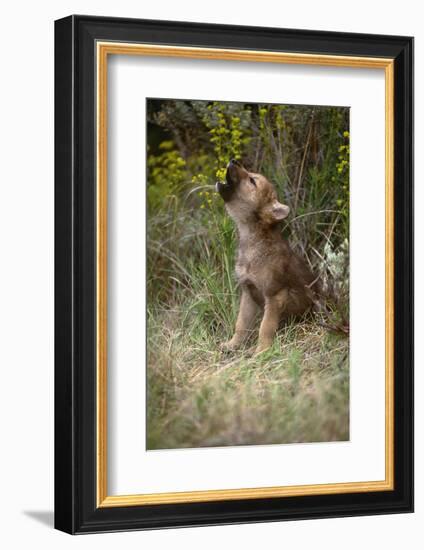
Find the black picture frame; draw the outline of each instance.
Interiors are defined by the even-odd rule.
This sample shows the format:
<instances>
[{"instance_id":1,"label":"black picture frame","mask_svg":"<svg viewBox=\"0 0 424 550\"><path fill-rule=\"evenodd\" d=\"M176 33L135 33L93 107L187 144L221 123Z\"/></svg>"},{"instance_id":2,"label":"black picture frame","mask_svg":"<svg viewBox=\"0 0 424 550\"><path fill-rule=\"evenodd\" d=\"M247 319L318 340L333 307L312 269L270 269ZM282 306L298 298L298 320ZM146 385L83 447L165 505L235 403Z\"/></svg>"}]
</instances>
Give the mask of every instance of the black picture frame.
<instances>
[{"instance_id":1,"label":"black picture frame","mask_svg":"<svg viewBox=\"0 0 424 550\"><path fill-rule=\"evenodd\" d=\"M72 15L55 22L55 528L73 534L140 529L257 522L407 512L413 511L413 39L408 37L172 22ZM266 51L388 58L394 59L394 313L394 490L371 492L137 506L97 507L96 490L96 161L95 43L99 40Z\"/></svg>"}]
</instances>

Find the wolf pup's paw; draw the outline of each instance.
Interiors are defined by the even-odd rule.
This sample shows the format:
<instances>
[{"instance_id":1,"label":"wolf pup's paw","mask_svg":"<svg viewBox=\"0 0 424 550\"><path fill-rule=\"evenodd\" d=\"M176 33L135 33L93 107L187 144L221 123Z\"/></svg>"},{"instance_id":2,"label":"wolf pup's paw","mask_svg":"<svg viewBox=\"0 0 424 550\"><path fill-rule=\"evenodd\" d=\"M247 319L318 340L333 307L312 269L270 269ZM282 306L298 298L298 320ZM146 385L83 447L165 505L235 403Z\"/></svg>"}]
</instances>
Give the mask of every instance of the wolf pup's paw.
<instances>
[{"instance_id":1,"label":"wolf pup's paw","mask_svg":"<svg viewBox=\"0 0 424 550\"><path fill-rule=\"evenodd\" d=\"M238 342L232 338L232 339L228 341L221 344L219 349L223 352L231 352L236 351L239 347L239 342Z\"/></svg>"},{"instance_id":2,"label":"wolf pup's paw","mask_svg":"<svg viewBox=\"0 0 424 550\"><path fill-rule=\"evenodd\" d=\"M258 345L255 350L253 354L253 358L254 357L258 356L270 349L272 342L271 343L267 343L259 344Z\"/></svg>"}]
</instances>

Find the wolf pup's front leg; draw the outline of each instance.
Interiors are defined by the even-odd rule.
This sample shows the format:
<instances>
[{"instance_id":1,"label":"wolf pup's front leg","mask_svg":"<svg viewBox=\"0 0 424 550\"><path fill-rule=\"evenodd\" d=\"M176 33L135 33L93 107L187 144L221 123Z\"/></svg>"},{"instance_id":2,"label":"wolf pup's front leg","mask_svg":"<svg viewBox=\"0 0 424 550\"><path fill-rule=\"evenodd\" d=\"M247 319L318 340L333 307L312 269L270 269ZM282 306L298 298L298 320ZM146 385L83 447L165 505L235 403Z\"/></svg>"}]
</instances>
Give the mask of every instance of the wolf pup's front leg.
<instances>
[{"instance_id":1,"label":"wolf pup's front leg","mask_svg":"<svg viewBox=\"0 0 424 550\"><path fill-rule=\"evenodd\" d=\"M222 344L221 349L225 351L232 351L237 349L245 342L248 337L256 316L258 310L258 306L253 299L248 289L243 288L242 291L238 316L236 323L235 332L231 340Z\"/></svg>"},{"instance_id":2,"label":"wolf pup's front leg","mask_svg":"<svg viewBox=\"0 0 424 550\"><path fill-rule=\"evenodd\" d=\"M280 320L285 307L285 303L287 299L287 291L284 289L272 297L266 297L265 300L264 314L260 326L258 344L254 354L258 354L269 348L272 344L279 325Z\"/></svg>"}]
</instances>

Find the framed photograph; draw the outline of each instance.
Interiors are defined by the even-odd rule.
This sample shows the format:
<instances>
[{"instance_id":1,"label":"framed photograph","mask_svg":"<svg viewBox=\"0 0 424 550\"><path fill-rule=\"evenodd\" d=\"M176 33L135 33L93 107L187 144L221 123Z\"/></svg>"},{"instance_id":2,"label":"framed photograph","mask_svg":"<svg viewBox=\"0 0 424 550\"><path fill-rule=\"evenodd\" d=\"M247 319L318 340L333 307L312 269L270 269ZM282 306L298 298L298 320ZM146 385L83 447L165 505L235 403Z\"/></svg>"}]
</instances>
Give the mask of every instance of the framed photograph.
<instances>
[{"instance_id":1,"label":"framed photograph","mask_svg":"<svg viewBox=\"0 0 424 550\"><path fill-rule=\"evenodd\" d=\"M55 22L55 527L71 534L81 533L405 512L413 511L413 127L413 38L404 37L77 16Z\"/></svg>"}]
</instances>

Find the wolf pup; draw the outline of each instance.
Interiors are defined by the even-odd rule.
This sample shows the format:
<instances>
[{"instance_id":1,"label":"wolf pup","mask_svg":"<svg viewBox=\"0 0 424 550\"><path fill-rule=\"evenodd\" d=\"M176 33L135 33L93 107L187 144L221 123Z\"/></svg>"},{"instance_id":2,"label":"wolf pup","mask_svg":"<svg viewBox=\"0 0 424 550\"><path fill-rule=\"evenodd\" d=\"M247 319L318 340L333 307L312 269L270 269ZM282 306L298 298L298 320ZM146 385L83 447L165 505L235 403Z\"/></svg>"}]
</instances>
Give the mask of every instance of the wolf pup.
<instances>
[{"instance_id":1,"label":"wolf pup","mask_svg":"<svg viewBox=\"0 0 424 550\"><path fill-rule=\"evenodd\" d=\"M262 175L249 172L236 160L231 160L227 167L225 183L219 181L215 186L225 203L226 210L236 224L238 230L239 244L235 271L241 290L241 301L234 336L221 347L226 350L234 350L244 343L250 332L258 311L262 309L263 315L259 331L259 338L255 353L260 353L270 347L281 320L286 316L302 314L313 305L314 299L313 289L315 282L313 275L303 260L294 253L281 235L280 222L288 216L290 208L279 202L274 186Z\"/></svg>"}]
</instances>

